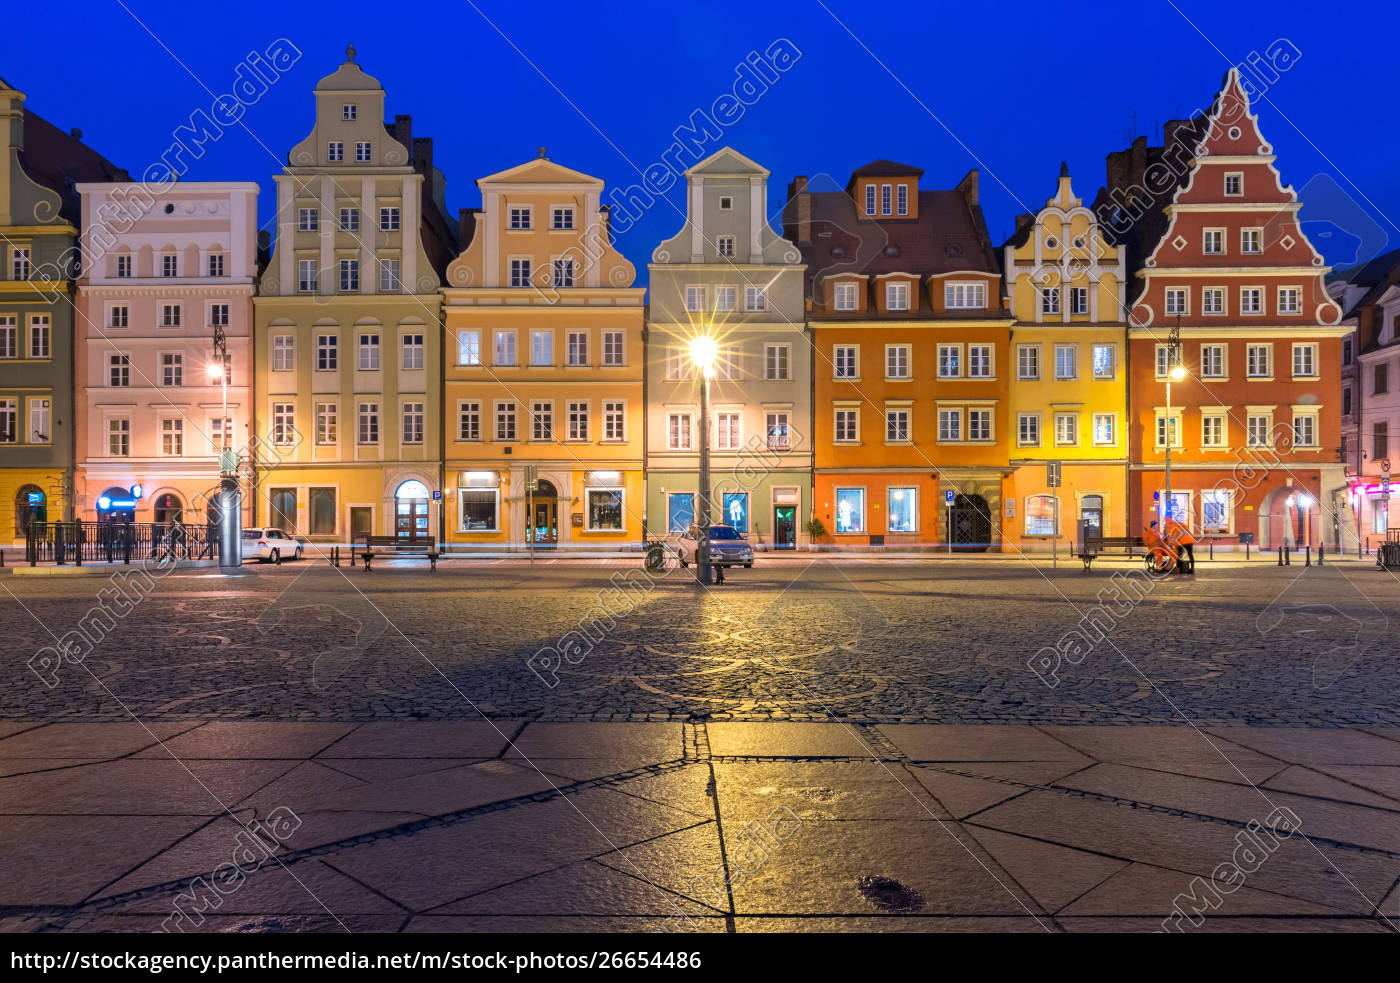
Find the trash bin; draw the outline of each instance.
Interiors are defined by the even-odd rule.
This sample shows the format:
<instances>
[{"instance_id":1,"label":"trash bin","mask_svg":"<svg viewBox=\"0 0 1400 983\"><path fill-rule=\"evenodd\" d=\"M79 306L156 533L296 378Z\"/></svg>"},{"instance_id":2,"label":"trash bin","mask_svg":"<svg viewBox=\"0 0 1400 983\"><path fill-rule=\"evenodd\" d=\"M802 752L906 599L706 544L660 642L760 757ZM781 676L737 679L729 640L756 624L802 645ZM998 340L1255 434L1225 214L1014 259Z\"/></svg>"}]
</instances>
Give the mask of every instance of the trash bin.
<instances>
[{"instance_id":1,"label":"trash bin","mask_svg":"<svg viewBox=\"0 0 1400 983\"><path fill-rule=\"evenodd\" d=\"M1400 542L1390 541L1381 544L1378 553L1378 566L1383 569L1400 569Z\"/></svg>"},{"instance_id":2,"label":"trash bin","mask_svg":"<svg viewBox=\"0 0 1400 983\"><path fill-rule=\"evenodd\" d=\"M645 566L648 571L658 571L662 569L664 565L665 554L663 545L659 542L654 542L647 549L645 560Z\"/></svg>"}]
</instances>

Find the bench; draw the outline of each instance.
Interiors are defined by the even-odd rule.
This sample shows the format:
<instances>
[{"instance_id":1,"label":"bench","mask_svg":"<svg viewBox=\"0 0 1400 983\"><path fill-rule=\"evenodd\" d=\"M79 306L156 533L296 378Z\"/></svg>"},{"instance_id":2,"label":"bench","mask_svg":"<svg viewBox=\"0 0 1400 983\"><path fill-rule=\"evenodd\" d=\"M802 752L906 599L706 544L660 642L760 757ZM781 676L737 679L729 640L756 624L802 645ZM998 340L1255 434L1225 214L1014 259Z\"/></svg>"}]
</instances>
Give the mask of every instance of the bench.
<instances>
[{"instance_id":1,"label":"bench","mask_svg":"<svg viewBox=\"0 0 1400 983\"><path fill-rule=\"evenodd\" d=\"M1130 557L1135 556L1134 550L1145 550L1142 537L1101 537L1086 537L1081 549L1076 554L1083 563L1084 572L1090 572L1093 561L1105 552L1122 553Z\"/></svg>"},{"instance_id":2,"label":"bench","mask_svg":"<svg viewBox=\"0 0 1400 983\"><path fill-rule=\"evenodd\" d=\"M363 548L360 554L365 571L370 571L373 558L377 555L385 555L395 557L421 557L429 560L431 569L435 571L439 553L436 543L430 539L421 539L392 536L365 536Z\"/></svg>"}]
</instances>

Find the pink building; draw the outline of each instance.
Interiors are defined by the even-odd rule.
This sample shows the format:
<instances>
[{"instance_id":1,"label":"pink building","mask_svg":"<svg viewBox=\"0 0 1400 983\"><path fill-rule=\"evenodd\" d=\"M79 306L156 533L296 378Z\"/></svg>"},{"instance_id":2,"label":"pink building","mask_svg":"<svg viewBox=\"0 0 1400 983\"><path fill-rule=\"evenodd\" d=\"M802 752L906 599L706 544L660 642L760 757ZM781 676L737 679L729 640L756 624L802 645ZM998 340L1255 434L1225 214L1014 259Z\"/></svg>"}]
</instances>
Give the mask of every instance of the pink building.
<instances>
[{"instance_id":1,"label":"pink building","mask_svg":"<svg viewBox=\"0 0 1400 983\"><path fill-rule=\"evenodd\" d=\"M223 440L247 462L252 400L251 323L256 264L256 184L247 182L184 182L151 189L129 182L77 185L82 199L82 274L77 283L77 315L75 328L76 518L93 519L205 522L206 505L219 485L219 451ZM214 344L222 332L227 355L227 415ZM245 523L252 495L244 484Z\"/></svg>"}]
</instances>

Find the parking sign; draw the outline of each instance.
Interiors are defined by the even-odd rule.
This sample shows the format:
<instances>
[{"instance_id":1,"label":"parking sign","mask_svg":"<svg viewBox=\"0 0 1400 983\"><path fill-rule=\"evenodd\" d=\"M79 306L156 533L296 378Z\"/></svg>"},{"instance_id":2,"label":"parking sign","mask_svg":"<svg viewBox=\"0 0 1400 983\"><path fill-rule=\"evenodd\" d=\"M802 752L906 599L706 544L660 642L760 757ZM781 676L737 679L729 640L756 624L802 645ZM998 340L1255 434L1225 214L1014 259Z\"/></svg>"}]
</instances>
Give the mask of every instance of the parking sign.
<instances>
[{"instance_id":1,"label":"parking sign","mask_svg":"<svg viewBox=\"0 0 1400 983\"><path fill-rule=\"evenodd\" d=\"M950 489L944 491L945 503L949 507L953 506L955 499L955 491Z\"/></svg>"}]
</instances>

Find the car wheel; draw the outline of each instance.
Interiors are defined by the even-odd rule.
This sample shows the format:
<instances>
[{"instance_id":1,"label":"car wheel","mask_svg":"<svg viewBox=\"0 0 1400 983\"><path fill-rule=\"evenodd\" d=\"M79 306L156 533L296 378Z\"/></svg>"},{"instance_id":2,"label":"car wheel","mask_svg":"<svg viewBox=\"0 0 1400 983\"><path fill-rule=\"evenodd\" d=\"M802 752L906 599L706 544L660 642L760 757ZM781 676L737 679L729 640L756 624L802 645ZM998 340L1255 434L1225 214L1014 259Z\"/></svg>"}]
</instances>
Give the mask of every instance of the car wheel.
<instances>
[{"instance_id":1,"label":"car wheel","mask_svg":"<svg viewBox=\"0 0 1400 983\"><path fill-rule=\"evenodd\" d=\"M281 562L280 550L276 549L271 550L270 558L271 562L279 566Z\"/></svg>"},{"instance_id":2,"label":"car wheel","mask_svg":"<svg viewBox=\"0 0 1400 983\"><path fill-rule=\"evenodd\" d=\"M744 567L747 569L751 569L753 565L752 561L744 563Z\"/></svg>"},{"instance_id":3,"label":"car wheel","mask_svg":"<svg viewBox=\"0 0 1400 983\"><path fill-rule=\"evenodd\" d=\"M294 559L299 560L303 557L303 547L298 547L295 552Z\"/></svg>"}]
</instances>

